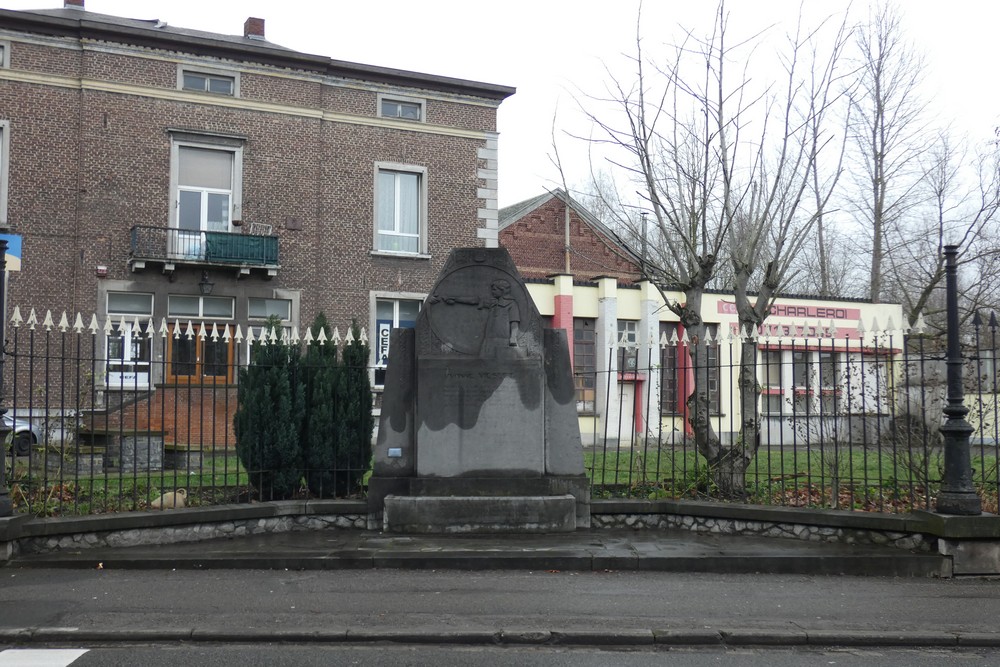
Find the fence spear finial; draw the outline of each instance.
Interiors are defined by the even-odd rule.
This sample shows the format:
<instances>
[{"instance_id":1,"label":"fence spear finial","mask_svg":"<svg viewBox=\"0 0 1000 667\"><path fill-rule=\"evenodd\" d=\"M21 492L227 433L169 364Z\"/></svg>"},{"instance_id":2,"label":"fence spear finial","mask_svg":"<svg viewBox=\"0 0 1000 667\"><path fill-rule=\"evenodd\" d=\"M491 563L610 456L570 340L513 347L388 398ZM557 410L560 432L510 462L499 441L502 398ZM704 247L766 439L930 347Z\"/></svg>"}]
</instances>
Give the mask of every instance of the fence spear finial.
<instances>
[{"instance_id":1,"label":"fence spear finial","mask_svg":"<svg viewBox=\"0 0 1000 667\"><path fill-rule=\"evenodd\" d=\"M51 331L54 326L53 317L52 319L51 311L47 310L42 326L47 330L45 331Z\"/></svg>"},{"instance_id":2,"label":"fence spear finial","mask_svg":"<svg viewBox=\"0 0 1000 667\"><path fill-rule=\"evenodd\" d=\"M914 329L919 335L923 335L926 330L926 324L922 313L919 313Z\"/></svg>"},{"instance_id":3,"label":"fence spear finial","mask_svg":"<svg viewBox=\"0 0 1000 667\"><path fill-rule=\"evenodd\" d=\"M306 331L303 337L303 340L308 348L314 342L314 339L312 332L311 327L307 327Z\"/></svg>"},{"instance_id":4,"label":"fence spear finial","mask_svg":"<svg viewBox=\"0 0 1000 667\"><path fill-rule=\"evenodd\" d=\"M11 324L13 328L19 328L23 321L20 311L19 307L15 305L11 319Z\"/></svg>"},{"instance_id":5,"label":"fence spear finial","mask_svg":"<svg viewBox=\"0 0 1000 667\"><path fill-rule=\"evenodd\" d=\"M359 339L361 344L367 345L368 341L366 330L363 326L360 330L360 335Z\"/></svg>"},{"instance_id":6,"label":"fence spear finial","mask_svg":"<svg viewBox=\"0 0 1000 667\"><path fill-rule=\"evenodd\" d=\"M34 330L38 322L37 316L34 308L31 308L27 319L27 323L29 330Z\"/></svg>"},{"instance_id":7,"label":"fence spear finial","mask_svg":"<svg viewBox=\"0 0 1000 667\"><path fill-rule=\"evenodd\" d=\"M73 328L75 333L82 334L85 327L82 319L82 315L78 312L75 319Z\"/></svg>"},{"instance_id":8,"label":"fence spear finial","mask_svg":"<svg viewBox=\"0 0 1000 667\"><path fill-rule=\"evenodd\" d=\"M58 325L60 332L65 333L70 328L68 318L66 311L63 311Z\"/></svg>"}]
</instances>

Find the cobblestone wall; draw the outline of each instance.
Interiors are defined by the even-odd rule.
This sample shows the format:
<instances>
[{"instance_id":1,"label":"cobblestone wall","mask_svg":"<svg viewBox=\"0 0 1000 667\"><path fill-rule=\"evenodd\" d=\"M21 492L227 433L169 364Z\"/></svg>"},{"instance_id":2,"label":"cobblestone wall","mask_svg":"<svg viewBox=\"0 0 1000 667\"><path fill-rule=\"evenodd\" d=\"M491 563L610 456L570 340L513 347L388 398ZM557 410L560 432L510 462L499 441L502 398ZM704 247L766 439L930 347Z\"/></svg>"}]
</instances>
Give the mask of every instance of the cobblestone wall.
<instances>
[{"instance_id":1,"label":"cobblestone wall","mask_svg":"<svg viewBox=\"0 0 1000 667\"><path fill-rule=\"evenodd\" d=\"M879 545L925 552L936 551L936 538L924 536L920 534L799 524L665 514L593 514L591 520L592 528L667 529L680 529L701 533L786 538L817 542L869 545Z\"/></svg>"},{"instance_id":2,"label":"cobblestone wall","mask_svg":"<svg viewBox=\"0 0 1000 667\"><path fill-rule=\"evenodd\" d=\"M20 539L18 545L18 553L46 553L61 550L100 547L119 547L168 544L199 541L218 538L247 536L256 534L311 530L352 529L365 529L368 515L351 514L347 515L306 515L258 518L239 521L230 521L114 531L82 533Z\"/></svg>"}]
</instances>

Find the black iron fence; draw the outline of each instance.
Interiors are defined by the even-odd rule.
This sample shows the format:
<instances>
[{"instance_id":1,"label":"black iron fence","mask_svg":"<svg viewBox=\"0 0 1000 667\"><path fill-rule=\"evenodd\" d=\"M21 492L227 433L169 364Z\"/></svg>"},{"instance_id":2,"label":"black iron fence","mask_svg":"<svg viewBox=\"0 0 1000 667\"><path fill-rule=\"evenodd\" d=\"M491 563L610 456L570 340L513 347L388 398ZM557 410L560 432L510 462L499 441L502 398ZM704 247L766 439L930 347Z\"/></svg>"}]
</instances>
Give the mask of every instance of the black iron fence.
<instances>
[{"instance_id":1,"label":"black iron fence","mask_svg":"<svg viewBox=\"0 0 1000 667\"><path fill-rule=\"evenodd\" d=\"M946 349L936 340L914 333L886 332L805 338L766 325L757 332L723 334L697 345L686 340L667 343L648 351L619 347L608 351L609 367L590 375L585 385L598 387L597 411L582 418L586 463L596 497L701 498L767 504L892 512L934 507L944 473L944 409L947 403ZM972 427L971 460L973 481L986 509L996 511L999 486L997 473L1000 403L996 357L997 321L992 316L986 324L977 319L974 338L962 350L967 418ZM740 389L740 364L748 355L754 360L751 384Z\"/></svg>"},{"instance_id":2,"label":"black iron fence","mask_svg":"<svg viewBox=\"0 0 1000 667\"><path fill-rule=\"evenodd\" d=\"M267 333L264 328L163 321L158 328L148 321L104 320L30 315L24 321L16 308L8 336L5 368L7 381L5 424L9 428L3 457L9 494L15 511L44 515L90 514L147 509L162 504L193 506L282 498L357 495L371 464L364 448L345 445L343 423L356 410L338 397L337 387L368 377L369 367L355 364L348 350L368 348L349 334L344 338L297 340L293 331ZM310 454L304 444L311 439L329 444L330 456ZM262 353L269 348L292 352L280 363ZM371 414L371 392L361 391L358 402ZM253 434L268 431L279 443L274 447ZM247 396L256 384L265 383L253 405ZM335 350L336 368L331 373L330 350ZM247 372L250 365L262 373Z\"/></svg>"},{"instance_id":3,"label":"black iron fence","mask_svg":"<svg viewBox=\"0 0 1000 667\"><path fill-rule=\"evenodd\" d=\"M642 351L624 345L607 351L608 365L579 383L597 396L579 402L585 466L597 497L687 498L888 512L933 507L941 492L946 464L943 428L948 406L947 353L936 340L915 333L881 332L835 336L820 330L814 338L765 326L756 333L722 332L696 344L681 337ZM262 336L259 329L172 321L159 324L47 316L22 320L17 313L10 324L5 367L7 424L12 429L3 458L12 500L17 511L48 515L97 513L145 509L168 493L190 505L239 502L276 497L271 485L277 467L293 468L297 496L362 494L369 458L308 466L305 459L240 459L234 421L246 389L239 378L253 351L263 345L307 350L318 342ZM977 320L961 352L967 417L972 429L970 456L972 481L986 511L997 511L1000 374L997 365L997 320ZM336 422L343 414L334 404L310 412L321 421ZM741 364L752 358L751 384L739 383ZM302 354L296 370L304 376L312 372L309 354Z\"/></svg>"}]
</instances>

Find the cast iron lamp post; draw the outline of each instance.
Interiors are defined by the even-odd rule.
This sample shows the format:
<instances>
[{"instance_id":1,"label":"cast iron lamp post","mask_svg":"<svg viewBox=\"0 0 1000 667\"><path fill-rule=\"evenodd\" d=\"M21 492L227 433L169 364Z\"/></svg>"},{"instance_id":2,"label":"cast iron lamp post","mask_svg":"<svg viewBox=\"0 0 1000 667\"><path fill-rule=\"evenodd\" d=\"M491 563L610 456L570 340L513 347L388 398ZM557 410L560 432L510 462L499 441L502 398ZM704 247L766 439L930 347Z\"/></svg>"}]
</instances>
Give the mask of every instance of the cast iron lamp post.
<instances>
[{"instance_id":1,"label":"cast iron lamp post","mask_svg":"<svg viewBox=\"0 0 1000 667\"><path fill-rule=\"evenodd\" d=\"M970 437L974 429L965 418L969 411L964 405L964 393L962 375L963 362L960 349L957 295L957 259L958 245L947 245L944 249L946 265L947 351L946 365L947 371L947 405L942 409L947 419L941 430L944 440L944 468L942 484L936 503L936 512L943 514L966 515L981 515L981 502L973 486L970 450Z\"/></svg>"}]
</instances>

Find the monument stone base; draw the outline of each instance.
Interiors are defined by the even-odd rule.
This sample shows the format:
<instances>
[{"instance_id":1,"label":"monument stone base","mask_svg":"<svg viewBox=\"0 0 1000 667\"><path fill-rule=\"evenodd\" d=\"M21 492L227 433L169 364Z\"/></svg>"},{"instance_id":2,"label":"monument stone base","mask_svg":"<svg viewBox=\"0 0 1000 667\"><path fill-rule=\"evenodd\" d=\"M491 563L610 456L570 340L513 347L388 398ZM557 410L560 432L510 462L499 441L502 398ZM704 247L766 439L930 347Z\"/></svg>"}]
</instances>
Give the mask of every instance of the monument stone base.
<instances>
[{"instance_id":1,"label":"monument stone base","mask_svg":"<svg viewBox=\"0 0 1000 667\"><path fill-rule=\"evenodd\" d=\"M396 532L508 532L568 531L590 527L590 495L589 480L583 475L535 477L466 477L432 478L373 477L369 480L368 495L369 508L368 529ZM465 526L477 523L464 517L468 507L508 512L504 523L499 520L501 513L475 530L465 530ZM564 508L568 501L572 518L546 528L539 528L542 522L528 520L534 511L540 517L555 507ZM411 521L409 512L434 512L435 517L418 514L417 519ZM395 498L397 512L394 517L389 508L390 498ZM436 530L423 529L415 530L410 526L436 526L441 528ZM450 525L457 526L460 530L447 529L436 517Z\"/></svg>"},{"instance_id":2,"label":"monument stone base","mask_svg":"<svg viewBox=\"0 0 1000 667\"><path fill-rule=\"evenodd\" d=\"M570 493L559 496L391 496L385 497L383 529L388 532L407 533L429 533L433 534L571 532L576 529L576 500Z\"/></svg>"}]
</instances>

